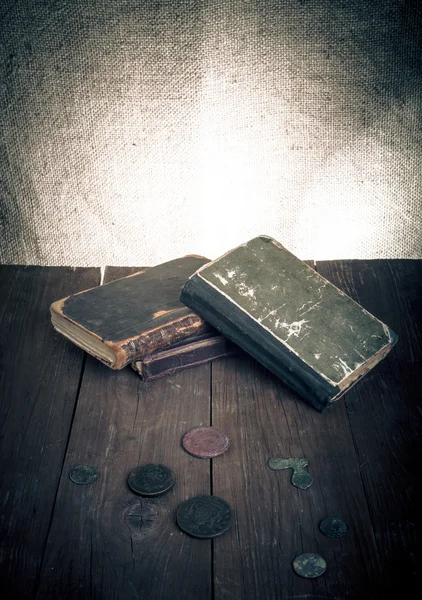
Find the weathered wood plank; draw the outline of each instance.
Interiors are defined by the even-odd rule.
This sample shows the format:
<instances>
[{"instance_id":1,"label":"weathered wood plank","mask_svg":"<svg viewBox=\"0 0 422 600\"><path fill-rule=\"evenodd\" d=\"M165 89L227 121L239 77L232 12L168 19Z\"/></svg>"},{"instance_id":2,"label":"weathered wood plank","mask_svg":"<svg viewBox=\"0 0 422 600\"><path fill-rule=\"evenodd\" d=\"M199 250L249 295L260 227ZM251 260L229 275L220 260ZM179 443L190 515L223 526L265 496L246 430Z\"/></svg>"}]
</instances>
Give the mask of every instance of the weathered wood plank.
<instances>
[{"instance_id":1,"label":"weathered wood plank","mask_svg":"<svg viewBox=\"0 0 422 600\"><path fill-rule=\"evenodd\" d=\"M180 503L193 495L210 493L210 465L187 454L181 447L181 436L193 426L210 423L210 366L206 365L152 382L143 382L133 370L113 371L88 356L44 561L38 598L117 598L121 599L186 598L209 598L211 593L211 541L191 538L180 531L175 522L175 511ZM136 465L149 462L164 463L174 471L177 485L163 497L142 499L131 492L126 483L127 476ZM100 470L99 480L90 486L76 486L67 476L72 466L82 463L95 464ZM125 269L116 274L128 274Z\"/></svg>"},{"instance_id":2,"label":"weathered wood plank","mask_svg":"<svg viewBox=\"0 0 422 600\"><path fill-rule=\"evenodd\" d=\"M308 405L252 359L233 358L213 363L213 424L227 432L232 442L228 453L213 461L213 493L224 498L232 504L236 515L235 529L214 542L214 567L216 586L216 599L228 597L277 599L282 598L347 598L382 597L374 592L380 581L378 556L345 407L340 403L322 415ZM290 484L291 471L270 471L266 462L273 457L303 457L309 460L309 470L315 481L308 490L297 489ZM320 553L328 563L327 574L315 580L300 579L292 570L291 561L302 552ZM325 516L339 516L349 524L350 532L340 540L329 540L319 532L318 525Z\"/></svg>"},{"instance_id":3,"label":"weathered wood plank","mask_svg":"<svg viewBox=\"0 0 422 600\"><path fill-rule=\"evenodd\" d=\"M104 271L103 283L107 283L114 280L131 275L135 273L143 270L150 267L125 267L107 266Z\"/></svg>"},{"instance_id":4,"label":"weathered wood plank","mask_svg":"<svg viewBox=\"0 0 422 600\"><path fill-rule=\"evenodd\" d=\"M318 263L318 270L342 289L358 300L363 306L390 325L398 333L399 341L388 357L363 381L344 398L347 407L376 538L383 560L383 577L392 597L404 597L410 594L419 571L421 478L420 473L422 423L421 418L422 317L422 261L345 261Z\"/></svg>"},{"instance_id":5,"label":"weathered wood plank","mask_svg":"<svg viewBox=\"0 0 422 600\"><path fill-rule=\"evenodd\" d=\"M388 357L326 414L316 412L253 360L244 357L213 362L213 424L229 432L232 443L228 453L212 461L213 493L227 499L236 511L234 528L213 542L215 598L377 598L408 596L417 564L418 541L416 537L421 486L419 476L421 331L422 303L421 261L347 262L319 265L320 272L396 331L400 340ZM181 534L174 523L174 510L186 496L210 492L209 464L184 453L180 446L181 435L192 426L209 422L209 366L200 367L154 382L143 382L129 369L114 373L89 357L52 523L41 579L40 597L81 598L210 598L212 586L210 544ZM1 371L2 480L2 583L8 582L16 597L32 597L45 544L72 413L81 372L83 353L52 330L47 307L55 299L95 284L78 279L84 271L10 267L0 270ZM142 501L126 488L125 477L140 458L166 462L176 471L177 485L169 495L154 501ZM314 484L305 492L291 486L289 471L272 472L266 465L268 457L295 455L307 457ZM293 556L306 550L320 552L328 562L327 574L314 581L301 579L290 569ZM102 472L97 484L86 487L73 485L67 477L70 467L79 462L95 462ZM339 540L327 540L318 530L319 520L328 514L335 514L347 520L351 533ZM372 525L384 569L381 578ZM130 269L115 269L115 276L130 274Z\"/></svg>"},{"instance_id":6,"label":"weathered wood plank","mask_svg":"<svg viewBox=\"0 0 422 600\"><path fill-rule=\"evenodd\" d=\"M213 461L213 493L224 498L232 504L236 516L234 529L214 542L215 598L254 598L277 599L354 598L383 597L378 551L375 542L345 404L341 399L327 412L319 413L252 359L233 358L214 362L212 376L212 423L228 433L232 442L229 452ZM303 457L309 460L309 470L315 481L308 490L297 489L290 484L291 471L271 471L266 464L271 457ZM302 579L294 573L291 564L295 556L303 552L317 552L327 560L328 568L324 575L314 580ZM331 540L322 535L317 525L325 516L339 516L349 524L350 532L339 540Z\"/></svg>"},{"instance_id":7,"label":"weathered wood plank","mask_svg":"<svg viewBox=\"0 0 422 600\"><path fill-rule=\"evenodd\" d=\"M1 433L0 442L1 470L0 496L2 500L0 545L1 551L0 577L2 590L10 589L17 598L34 598L36 585L58 485L84 361L84 353L55 332L50 322L49 306L55 299L94 285L99 281L99 269L46 268L15 266L0 266L0 354L1 358L0 379L0 413Z\"/></svg>"}]
</instances>

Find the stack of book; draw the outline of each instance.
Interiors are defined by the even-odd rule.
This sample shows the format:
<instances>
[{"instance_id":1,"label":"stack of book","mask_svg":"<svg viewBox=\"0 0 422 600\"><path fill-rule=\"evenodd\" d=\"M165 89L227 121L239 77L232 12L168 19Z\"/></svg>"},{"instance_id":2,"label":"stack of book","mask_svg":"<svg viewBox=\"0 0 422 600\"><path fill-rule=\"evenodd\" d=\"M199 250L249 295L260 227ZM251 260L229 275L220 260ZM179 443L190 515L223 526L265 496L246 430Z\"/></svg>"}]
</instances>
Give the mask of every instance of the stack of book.
<instances>
[{"instance_id":1,"label":"stack of book","mask_svg":"<svg viewBox=\"0 0 422 600\"><path fill-rule=\"evenodd\" d=\"M269 236L259 236L212 261L196 255L182 257L57 301L51 305L52 322L56 330L112 369L120 369L130 364L143 379L152 379L219 358L246 351L317 408L323 410L332 404L381 360L385 357L398 339L392 330Z\"/></svg>"}]
</instances>

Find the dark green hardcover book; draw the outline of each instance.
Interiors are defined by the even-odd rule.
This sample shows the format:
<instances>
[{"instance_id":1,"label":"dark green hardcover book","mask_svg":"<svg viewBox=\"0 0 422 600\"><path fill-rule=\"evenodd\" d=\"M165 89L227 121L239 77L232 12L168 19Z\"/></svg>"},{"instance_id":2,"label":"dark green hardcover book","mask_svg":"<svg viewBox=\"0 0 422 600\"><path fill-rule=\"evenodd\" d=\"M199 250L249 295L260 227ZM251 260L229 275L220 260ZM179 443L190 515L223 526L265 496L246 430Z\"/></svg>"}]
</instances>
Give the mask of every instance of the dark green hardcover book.
<instances>
[{"instance_id":1,"label":"dark green hardcover book","mask_svg":"<svg viewBox=\"0 0 422 600\"><path fill-rule=\"evenodd\" d=\"M185 256L162 264L137 273L79 293L57 301L51 305L51 316L53 325L57 331L113 369L119 369L156 351L176 343L191 335L200 333L209 329L204 320L180 303L180 294L183 286L189 276L209 260L203 257Z\"/></svg>"},{"instance_id":2,"label":"dark green hardcover book","mask_svg":"<svg viewBox=\"0 0 422 600\"><path fill-rule=\"evenodd\" d=\"M181 301L264 365L319 410L329 407L381 360L385 357L397 340L397 336L391 329L270 237L260 236L230 251L221 257L205 265L192 275L183 288Z\"/></svg>"}]
</instances>

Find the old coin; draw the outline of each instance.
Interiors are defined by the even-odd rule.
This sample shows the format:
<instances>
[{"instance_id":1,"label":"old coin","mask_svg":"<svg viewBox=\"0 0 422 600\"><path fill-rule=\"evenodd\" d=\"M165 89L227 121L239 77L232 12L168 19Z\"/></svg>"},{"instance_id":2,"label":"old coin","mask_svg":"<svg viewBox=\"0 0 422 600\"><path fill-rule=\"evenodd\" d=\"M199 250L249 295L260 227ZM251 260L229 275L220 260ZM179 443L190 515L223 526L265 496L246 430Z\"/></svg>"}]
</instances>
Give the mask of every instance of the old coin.
<instances>
[{"instance_id":1,"label":"old coin","mask_svg":"<svg viewBox=\"0 0 422 600\"><path fill-rule=\"evenodd\" d=\"M78 465L73 467L69 473L69 477L74 484L83 485L87 485L92 483L96 481L99 474L99 470L95 466L85 465Z\"/></svg>"},{"instance_id":2,"label":"old coin","mask_svg":"<svg viewBox=\"0 0 422 600\"><path fill-rule=\"evenodd\" d=\"M312 553L304 553L296 557L293 562L293 568L296 573L300 576L306 578L315 578L321 575L326 571L327 565L326 561L320 555Z\"/></svg>"},{"instance_id":3,"label":"old coin","mask_svg":"<svg viewBox=\"0 0 422 600\"><path fill-rule=\"evenodd\" d=\"M304 490L308 489L313 483L313 478L305 469L299 468L294 470L291 478L291 482L294 486Z\"/></svg>"},{"instance_id":4,"label":"old coin","mask_svg":"<svg viewBox=\"0 0 422 600\"><path fill-rule=\"evenodd\" d=\"M199 458L212 458L223 454L229 447L229 439L225 433L214 427L197 427L187 432L182 439L182 444L185 450L190 454Z\"/></svg>"},{"instance_id":5,"label":"old coin","mask_svg":"<svg viewBox=\"0 0 422 600\"><path fill-rule=\"evenodd\" d=\"M268 461L268 466L273 470L281 470L290 468L294 469L300 467L302 468L307 466L308 462L304 459L286 458L273 458Z\"/></svg>"},{"instance_id":6,"label":"old coin","mask_svg":"<svg viewBox=\"0 0 422 600\"><path fill-rule=\"evenodd\" d=\"M128 484L132 491L141 496L153 496L165 493L166 492L171 489L175 482L175 477L171 469L161 464L147 464L135 468L129 475L127 480Z\"/></svg>"},{"instance_id":7,"label":"old coin","mask_svg":"<svg viewBox=\"0 0 422 600\"><path fill-rule=\"evenodd\" d=\"M341 518L337 517L327 517L321 521L319 525L320 531L326 536L331 539L343 537L349 530L348 526Z\"/></svg>"},{"instance_id":8,"label":"old coin","mask_svg":"<svg viewBox=\"0 0 422 600\"><path fill-rule=\"evenodd\" d=\"M187 500L180 505L177 511L176 518L178 526L186 533L196 538L207 539L216 537L227 531L232 526L232 509L226 501L216 496L197 496Z\"/></svg>"},{"instance_id":9,"label":"old coin","mask_svg":"<svg viewBox=\"0 0 422 600\"><path fill-rule=\"evenodd\" d=\"M306 490L313 482L312 476L305 470L308 465L307 459L301 458L273 458L268 461L268 466L273 470L293 469L293 472L291 478L292 485L301 489Z\"/></svg>"}]
</instances>

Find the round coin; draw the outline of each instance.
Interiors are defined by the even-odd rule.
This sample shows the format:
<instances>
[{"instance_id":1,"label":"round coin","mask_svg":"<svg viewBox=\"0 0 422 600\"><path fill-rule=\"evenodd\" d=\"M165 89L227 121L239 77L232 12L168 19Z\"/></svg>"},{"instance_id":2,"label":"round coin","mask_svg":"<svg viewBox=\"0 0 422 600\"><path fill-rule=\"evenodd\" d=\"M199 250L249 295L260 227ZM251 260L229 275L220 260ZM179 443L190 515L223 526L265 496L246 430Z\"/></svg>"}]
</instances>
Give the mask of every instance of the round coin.
<instances>
[{"instance_id":1,"label":"round coin","mask_svg":"<svg viewBox=\"0 0 422 600\"><path fill-rule=\"evenodd\" d=\"M141 496L153 496L165 493L172 488L175 482L175 478L173 472L167 466L160 464L147 464L135 468L128 476L127 482L132 491Z\"/></svg>"},{"instance_id":2,"label":"round coin","mask_svg":"<svg viewBox=\"0 0 422 600\"><path fill-rule=\"evenodd\" d=\"M211 458L216 457L224 453L229 447L229 439L225 433L214 427L197 427L187 432L182 439L182 444L185 450L190 454L199 458Z\"/></svg>"},{"instance_id":3,"label":"round coin","mask_svg":"<svg viewBox=\"0 0 422 600\"><path fill-rule=\"evenodd\" d=\"M69 473L69 477L74 484L83 485L87 485L92 483L96 481L99 475L99 471L96 467L88 465L76 465Z\"/></svg>"},{"instance_id":4,"label":"round coin","mask_svg":"<svg viewBox=\"0 0 422 600\"><path fill-rule=\"evenodd\" d=\"M326 536L331 539L343 537L349 530L348 526L341 518L337 517L327 517L321 521L319 525L320 531Z\"/></svg>"},{"instance_id":5,"label":"round coin","mask_svg":"<svg viewBox=\"0 0 422 600\"><path fill-rule=\"evenodd\" d=\"M312 485L313 481L312 477L305 469L301 468L294 471L291 478L291 482L294 486L304 490L308 489Z\"/></svg>"},{"instance_id":6,"label":"round coin","mask_svg":"<svg viewBox=\"0 0 422 600\"><path fill-rule=\"evenodd\" d=\"M227 531L232 526L232 509L226 501L216 496L197 496L187 500L179 506L176 516L178 526L186 533L194 537L202 539L207 539L216 537Z\"/></svg>"},{"instance_id":7,"label":"round coin","mask_svg":"<svg viewBox=\"0 0 422 600\"><path fill-rule=\"evenodd\" d=\"M296 557L293 562L293 568L296 573L300 576L306 578L315 578L321 575L326 571L327 565L326 561L318 554L310 553L304 553Z\"/></svg>"}]
</instances>

